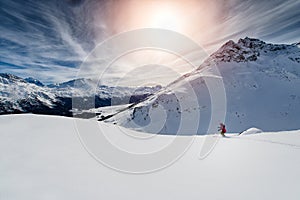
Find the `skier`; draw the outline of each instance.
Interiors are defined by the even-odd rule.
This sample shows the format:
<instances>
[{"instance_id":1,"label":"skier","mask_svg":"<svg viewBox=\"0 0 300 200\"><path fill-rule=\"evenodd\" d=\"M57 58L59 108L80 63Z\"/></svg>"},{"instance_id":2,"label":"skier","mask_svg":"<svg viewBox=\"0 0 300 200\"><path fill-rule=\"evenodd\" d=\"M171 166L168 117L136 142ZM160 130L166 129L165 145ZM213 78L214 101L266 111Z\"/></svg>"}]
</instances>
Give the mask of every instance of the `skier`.
<instances>
[{"instance_id":1,"label":"skier","mask_svg":"<svg viewBox=\"0 0 300 200\"><path fill-rule=\"evenodd\" d=\"M226 124L220 123L220 128L219 126L218 131L222 131L220 132L223 137L225 137L226 130L225 125Z\"/></svg>"}]
</instances>

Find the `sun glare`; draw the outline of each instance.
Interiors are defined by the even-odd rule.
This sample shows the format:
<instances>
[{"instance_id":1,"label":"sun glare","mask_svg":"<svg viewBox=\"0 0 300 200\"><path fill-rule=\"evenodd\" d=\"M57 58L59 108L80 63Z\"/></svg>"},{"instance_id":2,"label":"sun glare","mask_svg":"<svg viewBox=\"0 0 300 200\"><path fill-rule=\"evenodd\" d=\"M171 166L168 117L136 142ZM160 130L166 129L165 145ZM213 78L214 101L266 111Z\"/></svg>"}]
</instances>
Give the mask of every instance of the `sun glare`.
<instances>
[{"instance_id":1,"label":"sun glare","mask_svg":"<svg viewBox=\"0 0 300 200\"><path fill-rule=\"evenodd\" d=\"M219 22L222 16L217 10L218 6L215 1L183 0L131 0L129 1L116 1L111 8L109 13L111 17L108 20L109 27L108 31L112 34L143 28L160 28L174 31L187 36L200 43L205 43L211 39L216 37L222 33L227 27L220 29L216 26ZM102 18L101 12L99 12L99 19Z\"/></svg>"},{"instance_id":2,"label":"sun glare","mask_svg":"<svg viewBox=\"0 0 300 200\"><path fill-rule=\"evenodd\" d=\"M123 4L123 9L121 13L116 7L114 21L115 25L115 29L118 30L122 29L122 31L126 30L141 28L158 28L171 30L181 32L184 28L184 19L187 13L184 13L185 9L184 5L179 1L148 1L131 1L129 2L131 3Z\"/></svg>"},{"instance_id":3,"label":"sun glare","mask_svg":"<svg viewBox=\"0 0 300 200\"><path fill-rule=\"evenodd\" d=\"M176 11L168 9L158 9L153 15L153 16L150 21L149 24L151 28L159 28L171 30L176 31L180 31L181 27L180 21L178 13L176 13Z\"/></svg>"}]
</instances>

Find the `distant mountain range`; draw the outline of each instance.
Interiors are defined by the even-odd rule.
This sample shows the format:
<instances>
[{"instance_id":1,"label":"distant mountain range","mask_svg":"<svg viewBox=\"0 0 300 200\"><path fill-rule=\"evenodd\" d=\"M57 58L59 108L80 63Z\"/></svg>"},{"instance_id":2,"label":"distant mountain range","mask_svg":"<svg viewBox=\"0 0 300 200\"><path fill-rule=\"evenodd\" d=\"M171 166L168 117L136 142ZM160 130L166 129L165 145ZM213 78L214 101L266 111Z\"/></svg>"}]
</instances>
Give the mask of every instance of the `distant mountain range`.
<instances>
[{"instance_id":1,"label":"distant mountain range","mask_svg":"<svg viewBox=\"0 0 300 200\"><path fill-rule=\"evenodd\" d=\"M95 107L110 106L113 100L114 105L133 103L137 103L161 89L161 86L147 87L140 87L136 88L132 87L111 87L103 85L97 86L95 91L95 85L92 80L83 78L69 81L57 84L53 84L45 86L43 83L36 79L30 77L24 79L12 74L0 73L0 114L23 113L49 114L66 116L70 116L74 115L71 111L72 107L72 98L95 98Z\"/></svg>"},{"instance_id":2,"label":"distant mountain range","mask_svg":"<svg viewBox=\"0 0 300 200\"><path fill-rule=\"evenodd\" d=\"M268 44L260 40L247 37L236 42L230 41L225 44L218 50L206 59L204 63L200 65L198 69L184 75L167 86L156 94L128 109L113 116L105 121L145 132L171 134L205 134L212 131L208 127L216 127L212 132L217 132L218 123L223 121L221 118L212 121L213 110L218 110L225 109L226 114L225 119L225 123L229 132L239 132L251 127L257 127L265 131L291 130L300 128L300 48L299 43L290 45L280 44ZM217 99L212 102L208 86L213 85L224 84L225 94L225 108L218 108ZM218 76L213 71L215 65L221 73ZM196 130L191 129L196 124Z\"/></svg>"}]
</instances>

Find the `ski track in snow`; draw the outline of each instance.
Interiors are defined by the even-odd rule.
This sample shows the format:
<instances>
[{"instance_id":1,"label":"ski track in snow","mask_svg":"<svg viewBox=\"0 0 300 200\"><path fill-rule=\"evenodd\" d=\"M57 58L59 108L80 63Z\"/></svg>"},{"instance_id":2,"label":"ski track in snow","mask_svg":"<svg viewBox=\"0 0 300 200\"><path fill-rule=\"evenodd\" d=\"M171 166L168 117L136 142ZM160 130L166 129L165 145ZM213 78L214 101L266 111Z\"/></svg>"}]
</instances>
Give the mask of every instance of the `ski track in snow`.
<instances>
[{"instance_id":1,"label":"ski track in snow","mask_svg":"<svg viewBox=\"0 0 300 200\"><path fill-rule=\"evenodd\" d=\"M254 139L247 136L226 136L225 139L228 138L232 139L245 140L257 142L261 142L273 144L277 145L281 145L293 148L300 149L300 145L291 144L280 142L264 139ZM222 138L224 138L223 136Z\"/></svg>"}]
</instances>

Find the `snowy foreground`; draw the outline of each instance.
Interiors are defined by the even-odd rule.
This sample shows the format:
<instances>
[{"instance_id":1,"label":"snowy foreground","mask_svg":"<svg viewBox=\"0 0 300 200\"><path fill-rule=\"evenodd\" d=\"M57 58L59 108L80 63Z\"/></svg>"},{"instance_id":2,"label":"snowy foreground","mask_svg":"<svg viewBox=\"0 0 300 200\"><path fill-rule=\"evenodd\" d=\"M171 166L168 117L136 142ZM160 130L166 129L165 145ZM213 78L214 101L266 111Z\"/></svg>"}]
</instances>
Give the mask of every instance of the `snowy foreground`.
<instances>
[{"instance_id":1,"label":"snowy foreground","mask_svg":"<svg viewBox=\"0 0 300 200\"><path fill-rule=\"evenodd\" d=\"M69 200L96 199L184 199L206 199L265 199L300 199L300 193L299 189L300 181L300 130L296 131L269 133L263 133L239 136L232 134L225 138L217 136L218 142L210 155L202 160L198 158L205 136L180 136L178 140L184 140L190 137L196 138L190 147L181 158L168 167L151 173L137 174L125 173L110 169L99 162L90 155L83 146L78 136L75 122L79 121L88 127L91 121L60 117L29 115L20 115L0 116L0 199L12 200L57 199ZM162 136L152 135L151 138L139 140L128 147L131 151L138 150L142 152L157 148L168 140L172 140L176 136ZM99 126L108 133L115 144L122 146L126 141L124 134L124 128L107 124L100 123ZM125 132L134 135L146 136L147 134L126 130ZM86 134L90 131L87 127Z\"/></svg>"}]
</instances>

